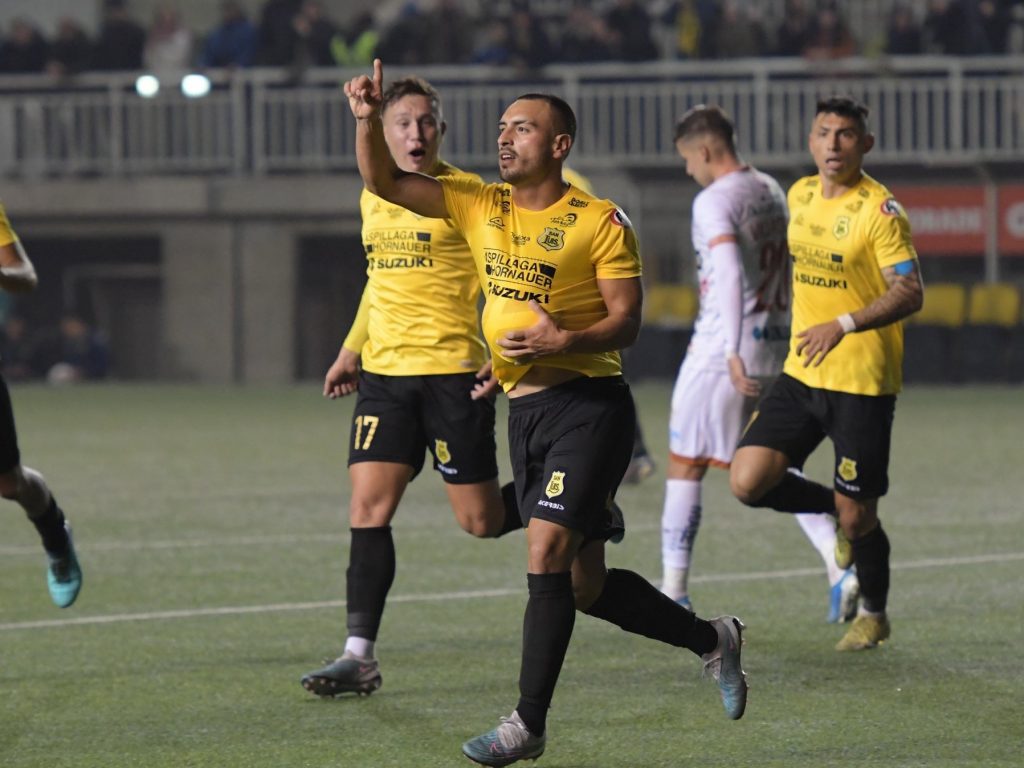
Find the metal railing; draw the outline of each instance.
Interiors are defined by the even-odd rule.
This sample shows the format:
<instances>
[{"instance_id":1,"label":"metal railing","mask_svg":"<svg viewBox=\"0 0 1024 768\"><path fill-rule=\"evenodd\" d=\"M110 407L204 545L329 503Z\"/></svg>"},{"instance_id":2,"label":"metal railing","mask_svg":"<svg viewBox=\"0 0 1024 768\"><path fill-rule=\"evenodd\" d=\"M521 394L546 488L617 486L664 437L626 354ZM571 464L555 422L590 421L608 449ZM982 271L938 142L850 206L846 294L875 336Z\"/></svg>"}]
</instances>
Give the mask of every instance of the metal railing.
<instances>
[{"instance_id":1,"label":"metal railing","mask_svg":"<svg viewBox=\"0 0 1024 768\"><path fill-rule=\"evenodd\" d=\"M825 65L787 59L555 66L527 75L499 68L445 67L416 70L440 88L449 126L444 154L453 162L474 168L493 165L497 122L505 106L523 91L549 90L563 95L576 109L580 126L573 162L584 167L651 168L674 159L672 133L677 116L696 103L719 103L735 118L741 150L750 161L767 167L806 162L806 135L818 97L839 92L862 98L872 109L872 124L877 140L872 163L914 163L954 165L1024 160L1024 57L947 58L903 57L881 60L849 59ZM209 73L213 86L207 97L187 99L168 83L154 99L135 94L135 73L83 76L72 83L58 83L44 76L0 77L0 174L33 177L205 174L253 175L354 170L353 123L338 83L356 73L338 69L308 70L297 83L276 69ZM388 78L409 73L388 68Z\"/></svg>"}]
</instances>

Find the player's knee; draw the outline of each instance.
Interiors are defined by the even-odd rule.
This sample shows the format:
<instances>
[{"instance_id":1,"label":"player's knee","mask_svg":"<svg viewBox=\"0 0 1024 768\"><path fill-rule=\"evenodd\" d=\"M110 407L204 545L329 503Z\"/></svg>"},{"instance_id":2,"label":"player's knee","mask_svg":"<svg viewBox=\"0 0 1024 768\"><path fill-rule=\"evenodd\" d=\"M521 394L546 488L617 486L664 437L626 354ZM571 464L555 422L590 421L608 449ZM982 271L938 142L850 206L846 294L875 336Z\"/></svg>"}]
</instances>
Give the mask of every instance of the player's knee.
<instances>
[{"instance_id":1,"label":"player's knee","mask_svg":"<svg viewBox=\"0 0 1024 768\"><path fill-rule=\"evenodd\" d=\"M456 511L456 516L461 527L465 532L475 537L482 538L488 538L496 536L499 528L498 524L492 522L485 510L478 510L469 512L463 511Z\"/></svg>"},{"instance_id":2,"label":"player's knee","mask_svg":"<svg viewBox=\"0 0 1024 768\"><path fill-rule=\"evenodd\" d=\"M730 489L735 498L745 505L750 506L756 506L764 494L758 474L748 468L734 464L730 470Z\"/></svg>"},{"instance_id":3,"label":"player's knee","mask_svg":"<svg viewBox=\"0 0 1024 768\"><path fill-rule=\"evenodd\" d=\"M390 524L395 512L397 504L381 499L363 499L352 497L349 509L349 518L351 527L360 528L382 527Z\"/></svg>"}]
</instances>

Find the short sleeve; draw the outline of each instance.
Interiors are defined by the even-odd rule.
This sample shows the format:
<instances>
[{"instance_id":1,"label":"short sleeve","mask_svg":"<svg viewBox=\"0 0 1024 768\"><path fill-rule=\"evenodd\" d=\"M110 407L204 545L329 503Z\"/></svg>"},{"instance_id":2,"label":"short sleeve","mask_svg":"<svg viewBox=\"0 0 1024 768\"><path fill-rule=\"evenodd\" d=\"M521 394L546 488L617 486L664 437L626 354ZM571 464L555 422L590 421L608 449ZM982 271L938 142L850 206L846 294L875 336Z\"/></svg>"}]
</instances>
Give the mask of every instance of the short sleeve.
<instances>
[{"instance_id":1,"label":"short sleeve","mask_svg":"<svg viewBox=\"0 0 1024 768\"><path fill-rule=\"evenodd\" d=\"M697 195L693 204L693 216L694 222L708 243L722 235L736 235L736 227L731 218L731 206L727 200L716 194L711 190L704 190Z\"/></svg>"},{"instance_id":2,"label":"short sleeve","mask_svg":"<svg viewBox=\"0 0 1024 768\"><path fill-rule=\"evenodd\" d=\"M0 246L5 246L17 241L18 239L13 230L7 217L6 212L1 204L0 207Z\"/></svg>"},{"instance_id":3,"label":"short sleeve","mask_svg":"<svg viewBox=\"0 0 1024 768\"><path fill-rule=\"evenodd\" d=\"M630 221L621 209L614 207L609 207L596 226L592 259L598 279L617 279L637 277L641 276L641 264L637 237Z\"/></svg>"},{"instance_id":4,"label":"short sleeve","mask_svg":"<svg viewBox=\"0 0 1024 768\"><path fill-rule=\"evenodd\" d=\"M886 197L881 203L873 219L870 235L875 258L879 267L886 268L905 261L918 259L912 240L909 220L903 207L892 197Z\"/></svg>"},{"instance_id":5,"label":"short sleeve","mask_svg":"<svg viewBox=\"0 0 1024 768\"><path fill-rule=\"evenodd\" d=\"M486 188L482 181L479 177L468 175L454 175L450 176L439 176L438 180L442 186L446 207L451 219L459 229L465 229L470 222L471 214L476 207L479 199Z\"/></svg>"}]
</instances>

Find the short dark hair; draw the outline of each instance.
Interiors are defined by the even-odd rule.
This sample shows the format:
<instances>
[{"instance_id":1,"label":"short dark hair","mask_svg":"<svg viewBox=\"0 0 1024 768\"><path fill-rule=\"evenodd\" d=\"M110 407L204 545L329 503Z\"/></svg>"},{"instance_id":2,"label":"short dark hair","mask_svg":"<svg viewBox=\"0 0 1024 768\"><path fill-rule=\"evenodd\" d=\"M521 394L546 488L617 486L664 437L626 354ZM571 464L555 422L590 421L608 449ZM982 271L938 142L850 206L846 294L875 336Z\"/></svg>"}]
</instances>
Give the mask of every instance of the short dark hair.
<instances>
[{"instance_id":1,"label":"short dark hair","mask_svg":"<svg viewBox=\"0 0 1024 768\"><path fill-rule=\"evenodd\" d=\"M716 105L699 104L687 111L678 121L676 125L674 141L687 140L702 135L709 135L719 138L731 152L735 152L735 130L732 122L722 108Z\"/></svg>"},{"instance_id":2,"label":"short dark hair","mask_svg":"<svg viewBox=\"0 0 1024 768\"><path fill-rule=\"evenodd\" d=\"M381 108L382 115L392 104L409 95L417 95L424 96L430 99L432 108L440 115L442 110L440 94L429 82L422 78L414 76L410 76L393 81L383 93Z\"/></svg>"},{"instance_id":3,"label":"short dark hair","mask_svg":"<svg viewBox=\"0 0 1024 768\"><path fill-rule=\"evenodd\" d=\"M574 142L575 140L577 125L576 118L572 109L566 101L555 95L542 93L528 93L520 96L515 100L538 100L545 101L552 109L561 125L555 128L561 128L560 133L567 133Z\"/></svg>"},{"instance_id":4,"label":"short dark hair","mask_svg":"<svg viewBox=\"0 0 1024 768\"><path fill-rule=\"evenodd\" d=\"M851 97L834 95L817 101L815 116L822 114L833 114L853 120L857 123L860 133L864 134L868 133L868 119L870 112L869 108Z\"/></svg>"}]
</instances>

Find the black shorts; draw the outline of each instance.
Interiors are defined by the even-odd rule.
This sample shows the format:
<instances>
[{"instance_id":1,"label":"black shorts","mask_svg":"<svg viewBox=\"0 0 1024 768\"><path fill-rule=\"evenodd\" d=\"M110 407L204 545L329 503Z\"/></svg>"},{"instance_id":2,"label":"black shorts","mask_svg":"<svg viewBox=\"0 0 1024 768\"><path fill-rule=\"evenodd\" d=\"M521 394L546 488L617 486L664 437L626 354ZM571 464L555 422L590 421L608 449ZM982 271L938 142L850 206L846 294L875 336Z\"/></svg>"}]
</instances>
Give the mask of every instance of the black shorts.
<instances>
[{"instance_id":1,"label":"black shorts","mask_svg":"<svg viewBox=\"0 0 1024 768\"><path fill-rule=\"evenodd\" d=\"M629 387L621 377L586 378L581 377L543 391L509 400L509 446L520 512L525 526L534 517L553 522L584 534L585 540L605 540L623 531L621 517L612 513L610 505L631 459L635 427L635 411Z\"/></svg>"},{"instance_id":2,"label":"black shorts","mask_svg":"<svg viewBox=\"0 0 1024 768\"><path fill-rule=\"evenodd\" d=\"M784 373L775 382L760 402L739 442L739 446L762 446L781 451L789 458L791 465L800 468L825 437L831 438L834 448L834 485L837 492L854 499L874 499L885 495L888 489L888 466L896 395L869 396L845 393L809 387Z\"/></svg>"},{"instance_id":3,"label":"black shorts","mask_svg":"<svg viewBox=\"0 0 1024 768\"><path fill-rule=\"evenodd\" d=\"M7 384L4 379L0 376L0 474L6 473L16 468L20 463L20 452L18 448L13 409Z\"/></svg>"},{"instance_id":4,"label":"black shorts","mask_svg":"<svg viewBox=\"0 0 1024 768\"><path fill-rule=\"evenodd\" d=\"M491 398L472 400L470 395L477 380L473 373L411 376L386 376L363 371L360 377L350 439L349 465L368 461L400 463L413 467L414 477L422 470L427 449L434 456L434 467L449 484L466 484L486 481L498 477L495 435L495 408Z\"/></svg>"}]
</instances>

